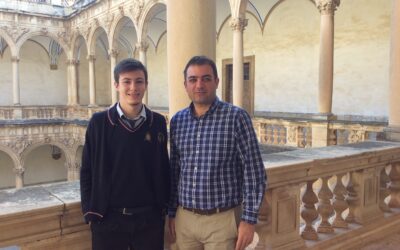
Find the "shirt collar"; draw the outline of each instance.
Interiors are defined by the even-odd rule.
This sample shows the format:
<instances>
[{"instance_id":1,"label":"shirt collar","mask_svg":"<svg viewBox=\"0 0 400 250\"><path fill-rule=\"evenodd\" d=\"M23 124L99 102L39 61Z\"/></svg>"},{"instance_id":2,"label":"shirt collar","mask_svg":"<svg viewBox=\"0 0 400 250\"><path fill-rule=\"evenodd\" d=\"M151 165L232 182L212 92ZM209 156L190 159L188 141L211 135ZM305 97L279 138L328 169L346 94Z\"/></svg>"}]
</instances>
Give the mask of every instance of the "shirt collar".
<instances>
[{"instance_id":1,"label":"shirt collar","mask_svg":"<svg viewBox=\"0 0 400 250\"><path fill-rule=\"evenodd\" d=\"M140 117L144 117L142 118L146 119L146 112L144 106L144 104L142 104L142 107L140 112L138 116L133 119L130 120L136 120L140 118ZM116 106L118 114L120 118L130 119L123 113L123 112L120 106L120 102L118 102L117 107Z\"/></svg>"},{"instance_id":2,"label":"shirt collar","mask_svg":"<svg viewBox=\"0 0 400 250\"><path fill-rule=\"evenodd\" d=\"M220 101L218 97L217 96L205 114L202 116L200 117L204 117L210 114L214 113L214 112L216 109ZM193 117L197 118L199 118L195 116L194 111L194 105L192 101L189 107L190 112Z\"/></svg>"}]
</instances>

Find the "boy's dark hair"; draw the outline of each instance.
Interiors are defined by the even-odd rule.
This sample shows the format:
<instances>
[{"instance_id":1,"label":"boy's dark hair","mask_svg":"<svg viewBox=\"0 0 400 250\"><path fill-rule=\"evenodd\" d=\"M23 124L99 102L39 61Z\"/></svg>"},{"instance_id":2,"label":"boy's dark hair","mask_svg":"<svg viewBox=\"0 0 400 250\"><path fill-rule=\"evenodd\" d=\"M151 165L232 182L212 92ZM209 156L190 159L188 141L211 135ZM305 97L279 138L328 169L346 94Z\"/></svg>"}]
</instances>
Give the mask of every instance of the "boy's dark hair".
<instances>
[{"instance_id":1,"label":"boy's dark hair","mask_svg":"<svg viewBox=\"0 0 400 250\"><path fill-rule=\"evenodd\" d=\"M125 59L118 63L114 69L114 79L116 83L118 83L120 74L123 73L127 72L136 71L140 70L144 72L145 80L147 84L148 79L148 75L146 67L139 61L135 59L131 58L127 58L129 59Z\"/></svg>"},{"instance_id":2,"label":"boy's dark hair","mask_svg":"<svg viewBox=\"0 0 400 250\"><path fill-rule=\"evenodd\" d=\"M218 75L216 66L214 61L209 58L205 56L195 56L191 58L186 65L183 74L184 72L184 79L186 80L187 75L187 71L190 65L207 65L211 66L215 78L218 78Z\"/></svg>"}]
</instances>

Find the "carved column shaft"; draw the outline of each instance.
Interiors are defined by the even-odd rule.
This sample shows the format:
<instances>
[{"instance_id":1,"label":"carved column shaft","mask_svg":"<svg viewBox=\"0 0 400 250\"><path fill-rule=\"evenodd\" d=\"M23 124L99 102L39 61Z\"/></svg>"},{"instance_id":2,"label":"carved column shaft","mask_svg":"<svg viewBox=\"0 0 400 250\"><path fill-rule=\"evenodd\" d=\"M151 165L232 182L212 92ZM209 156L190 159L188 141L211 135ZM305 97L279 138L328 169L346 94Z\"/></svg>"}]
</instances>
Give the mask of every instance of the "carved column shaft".
<instances>
[{"instance_id":1,"label":"carved column shaft","mask_svg":"<svg viewBox=\"0 0 400 250\"><path fill-rule=\"evenodd\" d=\"M333 79L333 74L334 34L334 14L336 7L340 5L340 0L316 0L316 4L321 13L320 32L320 52L319 75L319 113L330 114L332 110Z\"/></svg>"},{"instance_id":2,"label":"carved column shaft","mask_svg":"<svg viewBox=\"0 0 400 250\"><path fill-rule=\"evenodd\" d=\"M111 100L113 104L117 102L118 101L117 92L114 85L115 81L114 76L114 69L117 63L118 56L119 52L116 50L111 50L110 54L111 70L111 86L110 84L111 92Z\"/></svg>"},{"instance_id":3,"label":"carved column shaft","mask_svg":"<svg viewBox=\"0 0 400 250\"><path fill-rule=\"evenodd\" d=\"M247 26L248 20L243 18L233 18L230 23L233 31L233 104L240 107L244 108L244 81L243 74L244 76L243 65L243 32L246 26Z\"/></svg>"},{"instance_id":4,"label":"carved column shaft","mask_svg":"<svg viewBox=\"0 0 400 250\"><path fill-rule=\"evenodd\" d=\"M16 105L20 105L20 95L19 76L19 58L17 57L13 57L11 58L12 64L13 82L13 104Z\"/></svg>"},{"instance_id":5,"label":"carved column shaft","mask_svg":"<svg viewBox=\"0 0 400 250\"><path fill-rule=\"evenodd\" d=\"M78 101L78 90L77 75L77 71L76 66L77 68L77 64L76 60L72 59L70 59L67 61L68 69L68 81L69 85L68 92L68 104L71 105L77 105Z\"/></svg>"},{"instance_id":6,"label":"carved column shaft","mask_svg":"<svg viewBox=\"0 0 400 250\"><path fill-rule=\"evenodd\" d=\"M24 175L25 169L21 167L17 167L19 168L14 168L15 177L16 179L15 178L16 184L16 188L19 189L23 187L24 185Z\"/></svg>"},{"instance_id":7,"label":"carved column shaft","mask_svg":"<svg viewBox=\"0 0 400 250\"><path fill-rule=\"evenodd\" d=\"M139 59L145 67L146 65L147 67L147 55L146 57L147 50L149 46L150 45L146 42L141 42L136 44L136 48L138 49L139 53ZM148 89L147 89L144 95L143 99L143 103L147 105L148 103Z\"/></svg>"},{"instance_id":8,"label":"carved column shaft","mask_svg":"<svg viewBox=\"0 0 400 250\"><path fill-rule=\"evenodd\" d=\"M89 67L89 98L90 98L89 102L89 106L96 106L96 91L95 87L96 83L95 74L95 56L93 55L88 55Z\"/></svg>"}]
</instances>

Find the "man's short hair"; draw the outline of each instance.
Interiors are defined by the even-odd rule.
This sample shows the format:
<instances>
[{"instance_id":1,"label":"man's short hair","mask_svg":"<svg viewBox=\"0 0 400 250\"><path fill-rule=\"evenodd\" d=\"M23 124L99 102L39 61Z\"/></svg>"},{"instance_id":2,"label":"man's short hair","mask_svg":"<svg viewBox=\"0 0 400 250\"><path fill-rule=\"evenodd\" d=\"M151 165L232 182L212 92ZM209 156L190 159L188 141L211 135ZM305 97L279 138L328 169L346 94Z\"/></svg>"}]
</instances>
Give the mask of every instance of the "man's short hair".
<instances>
[{"instance_id":1,"label":"man's short hair","mask_svg":"<svg viewBox=\"0 0 400 250\"><path fill-rule=\"evenodd\" d=\"M184 72L184 78L186 81L188 67L189 68L192 65L207 65L211 66L215 78L218 78L218 75L216 65L214 61L209 58L205 56L195 56L191 58L186 65L183 74Z\"/></svg>"},{"instance_id":2,"label":"man's short hair","mask_svg":"<svg viewBox=\"0 0 400 250\"><path fill-rule=\"evenodd\" d=\"M144 72L145 80L147 84L148 79L148 75L146 67L139 61L135 59L131 58L127 58L129 59L125 59L119 62L114 69L114 79L117 84L119 81L119 77L121 73L136 71L140 70Z\"/></svg>"}]
</instances>

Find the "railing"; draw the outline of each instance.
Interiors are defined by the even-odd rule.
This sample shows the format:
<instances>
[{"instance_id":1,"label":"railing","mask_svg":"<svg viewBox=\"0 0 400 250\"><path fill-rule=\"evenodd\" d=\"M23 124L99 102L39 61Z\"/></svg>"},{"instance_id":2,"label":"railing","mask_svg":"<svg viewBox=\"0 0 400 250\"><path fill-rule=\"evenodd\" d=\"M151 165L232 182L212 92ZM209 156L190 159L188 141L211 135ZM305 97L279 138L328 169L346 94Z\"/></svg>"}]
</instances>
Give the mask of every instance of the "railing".
<instances>
[{"instance_id":1,"label":"railing","mask_svg":"<svg viewBox=\"0 0 400 250\"><path fill-rule=\"evenodd\" d=\"M358 249L377 239L400 230L400 144L385 142L363 142L363 143L314 149L303 149L281 153L262 155L268 177L268 184L256 229L260 239L256 249ZM0 247L17 245L24 249L90 249L90 234L87 225L83 224L79 203L79 186L77 182L72 182L35 187L30 187L19 190L5 190L0 193Z\"/></svg>"},{"instance_id":2,"label":"railing","mask_svg":"<svg viewBox=\"0 0 400 250\"><path fill-rule=\"evenodd\" d=\"M340 145L350 143L354 143L369 140L377 141L383 139L383 129L388 125L384 122L376 122L336 120L323 121L304 115L304 118L295 118L283 115L280 117L274 117L260 116L253 118L253 124L259 139L260 143L264 144L307 148L313 146L313 128L321 125L324 121L328 135L328 141L327 145ZM93 113L106 109L108 106L98 106L94 107L80 106L4 106L0 108L0 120L8 121L19 120L50 119L77 120L89 120ZM163 109L154 109L166 117L168 123L169 115L167 110Z\"/></svg>"}]
</instances>

